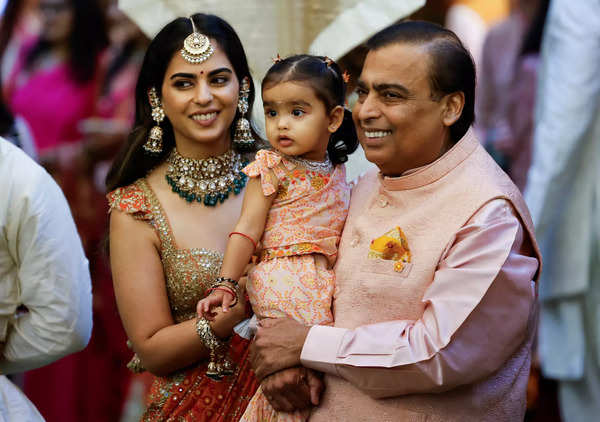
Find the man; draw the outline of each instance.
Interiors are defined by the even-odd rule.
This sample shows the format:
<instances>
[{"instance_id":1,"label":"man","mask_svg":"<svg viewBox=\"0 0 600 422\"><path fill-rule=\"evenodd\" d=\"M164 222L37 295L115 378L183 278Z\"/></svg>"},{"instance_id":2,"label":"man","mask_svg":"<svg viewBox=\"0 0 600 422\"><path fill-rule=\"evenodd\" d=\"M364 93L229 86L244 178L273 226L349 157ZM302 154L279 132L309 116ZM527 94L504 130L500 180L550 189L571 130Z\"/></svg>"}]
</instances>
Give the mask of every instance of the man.
<instances>
[{"instance_id":1,"label":"man","mask_svg":"<svg viewBox=\"0 0 600 422\"><path fill-rule=\"evenodd\" d=\"M336 266L335 326L304 327L290 319L265 320L258 330L253 351L253 364L260 379L274 373L262 385L274 407L288 410L295 394L303 391L292 384L283 369L300 365L326 373L324 398L311 415L311 421L398 421L407 420L450 421L522 421L525 410L525 396L536 316L536 279L540 261L528 212L518 190L477 142L469 128L473 121L475 70L470 55L452 32L427 22L406 22L391 26L372 37L367 44L369 50L358 83L358 102L353 112L359 138L367 158L379 168L365 175L355 187Z\"/></svg>"},{"instance_id":2,"label":"man","mask_svg":"<svg viewBox=\"0 0 600 422\"><path fill-rule=\"evenodd\" d=\"M91 285L87 261L66 201L59 188L47 173L15 146L0 137L0 178L2 185L0 192L0 374L18 373L40 367L84 348L90 338L92 325L91 304ZM0 378L0 420L13 421L43 421L42 417L32 404L3 374Z\"/></svg>"},{"instance_id":3,"label":"man","mask_svg":"<svg viewBox=\"0 0 600 422\"><path fill-rule=\"evenodd\" d=\"M553 0L550 6L542 47L542 58L536 107L533 162L529 174L525 196L532 212L540 245L547 263L540 289L540 309L539 352L542 371L546 377L558 380L561 415L564 422L597 420L600 409L600 184L600 72L600 2L576 2L565 0Z\"/></svg>"}]
</instances>

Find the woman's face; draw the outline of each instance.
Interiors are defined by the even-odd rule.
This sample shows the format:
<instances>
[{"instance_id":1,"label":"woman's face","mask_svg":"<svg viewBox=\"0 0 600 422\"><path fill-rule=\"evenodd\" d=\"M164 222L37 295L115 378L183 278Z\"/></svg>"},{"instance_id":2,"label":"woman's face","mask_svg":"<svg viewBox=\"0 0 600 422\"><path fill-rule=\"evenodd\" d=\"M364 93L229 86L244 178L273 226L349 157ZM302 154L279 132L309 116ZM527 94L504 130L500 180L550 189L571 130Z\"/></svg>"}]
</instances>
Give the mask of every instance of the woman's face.
<instances>
[{"instance_id":1,"label":"woman's face","mask_svg":"<svg viewBox=\"0 0 600 422\"><path fill-rule=\"evenodd\" d=\"M239 83L232 65L224 52L215 41L211 40L215 52L201 64L192 64L186 61L177 50L167 68L161 90L161 98L164 111L173 127L177 148L182 155L195 156L199 149L205 152L218 155L227 150L230 145L230 128L236 113L239 91Z\"/></svg>"},{"instance_id":2,"label":"woman's face","mask_svg":"<svg viewBox=\"0 0 600 422\"><path fill-rule=\"evenodd\" d=\"M74 14L70 0L39 0L39 7L41 23L42 28L41 33L43 39L54 44L58 43L62 43L67 41L72 29Z\"/></svg>"}]
</instances>

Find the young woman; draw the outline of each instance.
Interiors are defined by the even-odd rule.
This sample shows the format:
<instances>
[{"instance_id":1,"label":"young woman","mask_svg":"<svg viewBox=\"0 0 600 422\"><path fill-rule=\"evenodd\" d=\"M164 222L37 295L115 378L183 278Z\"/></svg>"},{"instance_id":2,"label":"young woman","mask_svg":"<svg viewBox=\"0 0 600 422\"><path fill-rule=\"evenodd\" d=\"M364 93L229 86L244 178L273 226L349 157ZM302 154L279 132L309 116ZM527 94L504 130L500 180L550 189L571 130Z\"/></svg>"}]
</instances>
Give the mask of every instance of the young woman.
<instances>
[{"instance_id":1,"label":"young woman","mask_svg":"<svg viewBox=\"0 0 600 422\"><path fill-rule=\"evenodd\" d=\"M166 25L151 42L143 62L136 90L136 124L125 148L115 162L108 176L109 201L112 211L110 225L110 255L116 299L123 324L136 356L129 366L139 370L145 369L155 375L143 421L192 420L196 421L239 420L257 385L247 363L248 341L233 333L233 328L248 316L244 304L229 312L219 314L205 332L199 330L196 318L196 305L219 274L228 234L232 231L241 209L245 176L240 172L249 159L237 152L238 146L247 147L251 140L249 125L244 116L252 107L254 91L245 54L239 38L228 24L216 16L197 14L190 19L179 18ZM210 344L230 338L229 345L231 364L219 372L225 376L216 380L206 376Z\"/></svg>"}]
</instances>

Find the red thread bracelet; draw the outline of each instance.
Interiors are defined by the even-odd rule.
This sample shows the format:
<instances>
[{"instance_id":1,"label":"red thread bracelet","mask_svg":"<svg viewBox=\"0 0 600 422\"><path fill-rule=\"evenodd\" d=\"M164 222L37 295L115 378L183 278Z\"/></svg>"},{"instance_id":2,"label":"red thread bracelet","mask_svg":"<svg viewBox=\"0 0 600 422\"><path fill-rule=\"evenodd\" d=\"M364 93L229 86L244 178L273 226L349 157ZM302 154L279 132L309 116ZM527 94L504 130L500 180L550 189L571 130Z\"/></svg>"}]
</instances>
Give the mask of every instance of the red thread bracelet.
<instances>
[{"instance_id":1,"label":"red thread bracelet","mask_svg":"<svg viewBox=\"0 0 600 422\"><path fill-rule=\"evenodd\" d=\"M223 286L224 287L218 287L210 288L208 291L207 296L211 294L214 291L220 290L228 293L234 297L235 299L236 295L235 292L231 289L227 287Z\"/></svg>"},{"instance_id":2,"label":"red thread bracelet","mask_svg":"<svg viewBox=\"0 0 600 422\"><path fill-rule=\"evenodd\" d=\"M257 245L256 241L249 236L243 233L239 232L231 232L229 235L230 238L232 234L237 234L249 240L253 245L255 250L257 249Z\"/></svg>"}]
</instances>

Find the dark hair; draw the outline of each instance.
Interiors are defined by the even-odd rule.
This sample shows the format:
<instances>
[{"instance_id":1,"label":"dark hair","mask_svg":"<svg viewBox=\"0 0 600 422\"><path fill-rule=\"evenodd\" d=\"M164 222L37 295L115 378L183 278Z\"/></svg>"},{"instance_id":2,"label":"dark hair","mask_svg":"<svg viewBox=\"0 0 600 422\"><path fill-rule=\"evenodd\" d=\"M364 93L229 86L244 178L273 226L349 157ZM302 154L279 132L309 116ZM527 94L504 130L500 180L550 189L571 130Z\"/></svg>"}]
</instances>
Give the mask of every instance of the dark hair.
<instances>
[{"instance_id":1,"label":"dark hair","mask_svg":"<svg viewBox=\"0 0 600 422\"><path fill-rule=\"evenodd\" d=\"M526 34L524 38L520 53L520 57L529 54L537 54L540 52L544 28L545 26L546 18L549 6L549 0L541 0L538 6L535 14L529 26Z\"/></svg>"},{"instance_id":2,"label":"dark hair","mask_svg":"<svg viewBox=\"0 0 600 422\"><path fill-rule=\"evenodd\" d=\"M438 100L445 95L461 91L466 99L460 118L450 127L450 137L452 142L457 142L463 137L475 119L474 106L476 76L474 63L472 57L455 33L434 23L422 21L405 21L388 27L371 37L366 44L369 50L376 50L392 44L404 43L425 45L430 56L429 71L429 81L432 98Z\"/></svg>"},{"instance_id":3,"label":"dark hair","mask_svg":"<svg viewBox=\"0 0 600 422\"><path fill-rule=\"evenodd\" d=\"M99 54L108 43L104 13L97 0L68 0L73 11L73 26L69 35L69 64L73 79L81 83L89 82L96 74ZM28 53L25 62L25 68L30 69L38 58L52 47L52 43L46 39L40 38Z\"/></svg>"},{"instance_id":4,"label":"dark hair","mask_svg":"<svg viewBox=\"0 0 600 422\"><path fill-rule=\"evenodd\" d=\"M273 64L264 77L262 83L263 88L283 82L294 81L305 82L314 90L316 97L321 100L329 113L337 106L345 106L346 87L340 67L332 60L325 57L302 54L288 57ZM341 125L336 132L330 135L327 149L329 157L333 164L339 164L347 161L347 156L356 150L358 143L356 131L352 119L351 111L344 108L344 117Z\"/></svg>"},{"instance_id":5,"label":"dark hair","mask_svg":"<svg viewBox=\"0 0 600 422\"><path fill-rule=\"evenodd\" d=\"M9 43L14 29L17 24L23 9L24 4L23 0L9 0L5 6L0 23L0 57L3 57L5 50Z\"/></svg>"},{"instance_id":6,"label":"dark hair","mask_svg":"<svg viewBox=\"0 0 600 422\"><path fill-rule=\"evenodd\" d=\"M23 0L9 0L5 6L2 17L0 21L0 57L3 57L6 49L9 43L14 29L20 17L24 4ZM6 136L13 129L14 121L14 117L5 103L2 92L0 92L0 136Z\"/></svg>"},{"instance_id":7,"label":"dark hair","mask_svg":"<svg viewBox=\"0 0 600 422\"><path fill-rule=\"evenodd\" d=\"M160 91L167 68L172 57L182 48L184 39L192 33L193 29L189 18L180 17L165 26L150 43L146 52L139 75L136 87L136 113L134 127L126 143L116 158L107 176L106 184L109 191L132 183L139 178L144 176L163 160L175 145L174 132L168 117L160 124L163 130L163 152L155 156L150 156L144 152L143 145L146 141L151 128L155 125L152 119L150 106L148 100L148 90L153 87ZM204 14L196 14L192 16L197 30L216 41L231 63L237 78L240 82L244 77L248 77L250 84L249 107L248 114L252 113L255 91L245 53L241 41L232 27L222 19L214 15ZM230 128L232 138L235 130L233 122ZM239 118L239 109L234 119Z\"/></svg>"}]
</instances>

